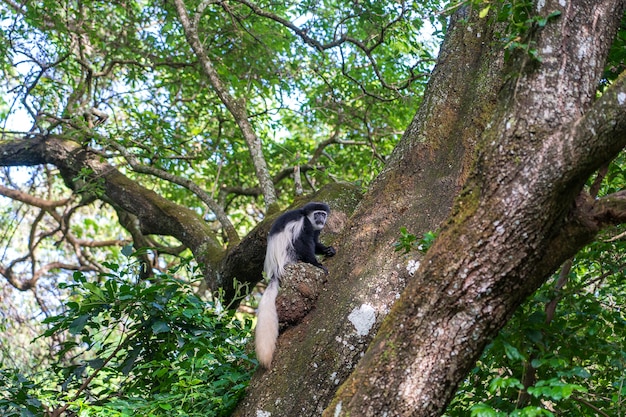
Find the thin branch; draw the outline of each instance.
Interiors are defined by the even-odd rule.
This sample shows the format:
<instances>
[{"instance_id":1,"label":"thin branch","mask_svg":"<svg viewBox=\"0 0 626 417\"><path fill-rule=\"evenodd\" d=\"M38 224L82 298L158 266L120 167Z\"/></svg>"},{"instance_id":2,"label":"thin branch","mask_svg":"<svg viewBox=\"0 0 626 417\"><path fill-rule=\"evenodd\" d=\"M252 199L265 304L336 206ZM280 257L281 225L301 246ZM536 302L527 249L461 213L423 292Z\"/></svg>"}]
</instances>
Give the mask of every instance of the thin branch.
<instances>
[{"instance_id":1,"label":"thin branch","mask_svg":"<svg viewBox=\"0 0 626 417\"><path fill-rule=\"evenodd\" d=\"M174 4L187 40L190 46L200 61L203 70L209 81L219 98L233 116L243 135L250 151L257 178L263 191L265 202L267 208L276 201L276 194L262 150L261 142L254 130L249 120L244 100L238 100L229 93L227 87L222 81L207 54L198 36L197 29L190 20L186 7L183 0L174 0Z\"/></svg>"},{"instance_id":2,"label":"thin branch","mask_svg":"<svg viewBox=\"0 0 626 417\"><path fill-rule=\"evenodd\" d=\"M338 46L347 41L358 43L360 42L356 39L350 38L344 34L331 42L323 44L308 35L306 30L301 29L288 20L262 9L255 4L247 0L234 0L248 7L256 14L274 21L288 28L301 38L304 42L321 52Z\"/></svg>"},{"instance_id":3,"label":"thin branch","mask_svg":"<svg viewBox=\"0 0 626 417\"><path fill-rule=\"evenodd\" d=\"M554 288L555 293L554 297L546 304L545 309L546 316L545 323L549 325L552 321L554 317L558 303L563 296L561 291L568 281L571 268L573 263L573 259L569 258L562 266L561 271L558 278Z\"/></svg>"},{"instance_id":4,"label":"thin branch","mask_svg":"<svg viewBox=\"0 0 626 417\"><path fill-rule=\"evenodd\" d=\"M233 194L241 196L251 196L256 197L261 194L261 189L258 187L244 187L224 186L219 189L219 194L224 195ZM273 183L277 184L286 178L292 176L294 167L290 166L282 170L273 177ZM324 166L312 166L308 165L301 165L300 170L302 174L313 170L324 171Z\"/></svg>"},{"instance_id":5,"label":"thin branch","mask_svg":"<svg viewBox=\"0 0 626 417\"><path fill-rule=\"evenodd\" d=\"M54 209L54 208L65 205L71 201L71 198L61 200L53 201L42 199L23 192L22 191L13 189L0 185L0 194L11 199L22 202L26 204L48 210Z\"/></svg>"},{"instance_id":6,"label":"thin branch","mask_svg":"<svg viewBox=\"0 0 626 417\"><path fill-rule=\"evenodd\" d=\"M606 242L612 242L626 238L626 231L621 233L620 233L606 240Z\"/></svg>"},{"instance_id":7,"label":"thin branch","mask_svg":"<svg viewBox=\"0 0 626 417\"><path fill-rule=\"evenodd\" d=\"M608 271L593 279L586 282L585 283L585 287L591 287L599 283L601 283L610 276L615 275L619 277L625 270L626 272L626 265L622 265L622 266L614 270Z\"/></svg>"},{"instance_id":8,"label":"thin branch","mask_svg":"<svg viewBox=\"0 0 626 417\"><path fill-rule=\"evenodd\" d=\"M589 193L593 198L597 197L601 187L603 181L607 174L608 174L609 164L607 163L600 168L592 185L590 186Z\"/></svg>"},{"instance_id":9,"label":"thin branch","mask_svg":"<svg viewBox=\"0 0 626 417\"><path fill-rule=\"evenodd\" d=\"M571 398L576 401L577 401L586 406L592 410L599 415L603 416L604 417L610 417L610 415L606 413L588 401L580 397L576 396L572 396Z\"/></svg>"},{"instance_id":10,"label":"thin branch","mask_svg":"<svg viewBox=\"0 0 626 417\"><path fill-rule=\"evenodd\" d=\"M377 78L383 87L397 93L401 90L408 88L415 79L426 77L431 73L421 73L415 74L413 70L418 65L427 61L422 59L410 69L411 76L398 86L392 85L386 82L381 72L378 64L371 52L384 43L386 34L390 28L399 22L404 18L407 11L406 4L402 1L402 9L396 18L389 21L388 23L381 27L379 33L375 36L376 40L370 46L368 41L364 41L351 37L346 34L335 34L335 39L327 43L322 43L309 35L307 30L300 28L288 20L265 10L248 0L233 0L246 6L259 16L267 18L287 28L303 40L303 42L321 52L337 47L347 43L352 45L364 53L372 67ZM363 93L376 99L383 101L393 101L397 97L386 98L368 91L362 83L349 74L346 69L343 54L343 50L340 48L342 60L342 74L359 86ZM347 20L356 16L351 16L343 20ZM343 22L341 22L336 29L340 28Z\"/></svg>"}]
</instances>

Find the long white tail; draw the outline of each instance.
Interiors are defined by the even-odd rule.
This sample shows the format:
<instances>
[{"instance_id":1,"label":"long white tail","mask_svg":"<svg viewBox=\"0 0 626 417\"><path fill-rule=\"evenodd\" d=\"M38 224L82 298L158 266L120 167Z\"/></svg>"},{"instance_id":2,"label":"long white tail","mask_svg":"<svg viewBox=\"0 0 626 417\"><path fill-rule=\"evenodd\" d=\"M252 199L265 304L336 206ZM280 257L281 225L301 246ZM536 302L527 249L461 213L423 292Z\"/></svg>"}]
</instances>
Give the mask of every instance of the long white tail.
<instances>
[{"instance_id":1,"label":"long white tail","mask_svg":"<svg viewBox=\"0 0 626 417\"><path fill-rule=\"evenodd\" d=\"M259 303L257 317L257 322L255 332L255 345L257 358L262 366L269 370L272 359L275 350L276 342L279 332L279 326L277 313L275 304L275 300L278 293L278 279L272 278Z\"/></svg>"}]
</instances>

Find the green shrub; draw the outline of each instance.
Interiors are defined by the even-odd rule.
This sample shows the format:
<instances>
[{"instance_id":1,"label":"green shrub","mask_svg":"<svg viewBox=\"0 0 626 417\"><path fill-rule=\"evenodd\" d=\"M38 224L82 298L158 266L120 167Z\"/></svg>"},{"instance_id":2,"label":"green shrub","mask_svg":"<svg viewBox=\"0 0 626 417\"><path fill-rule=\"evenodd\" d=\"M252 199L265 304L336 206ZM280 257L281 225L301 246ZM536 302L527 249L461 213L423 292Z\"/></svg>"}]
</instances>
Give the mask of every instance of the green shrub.
<instances>
[{"instance_id":1,"label":"green shrub","mask_svg":"<svg viewBox=\"0 0 626 417\"><path fill-rule=\"evenodd\" d=\"M64 286L71 294L63 312L44 321L50 328L40 337L55 338L61 341L54 366L28 378L15 371L3 370L0 379L0 409L3 416L43 415L54 410L71 410L81 416L121 416L228 415L237 402L246 386L256 362L247 352L246 343L251 331L252 319L239 316L216 301L207 302L198 297L189 284L169 274L162 274L149 281L137 281L130 269L109 264L110 273L101 275L99 282L89 282L81 272L74 273L72 282Z\"/></svg>"}]
</instances>

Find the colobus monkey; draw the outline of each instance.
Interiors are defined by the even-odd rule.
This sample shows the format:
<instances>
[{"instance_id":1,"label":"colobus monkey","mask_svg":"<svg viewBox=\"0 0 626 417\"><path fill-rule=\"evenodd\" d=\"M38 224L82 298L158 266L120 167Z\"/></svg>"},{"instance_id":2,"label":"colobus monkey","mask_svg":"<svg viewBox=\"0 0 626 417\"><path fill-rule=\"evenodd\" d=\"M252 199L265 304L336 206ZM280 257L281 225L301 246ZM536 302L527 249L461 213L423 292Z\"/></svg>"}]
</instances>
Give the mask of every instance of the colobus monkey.
<instances>
[{"instance_id":1,"label":"colobus monkey","mask_svg":"<svg viewBox=\"0 0 626 417\"><path fill-rule=\"evenodd\" d=\"M269 284L259 303L255 333L256 354L261 365L269 369L272 359L279 330L278 318L275 303L279 285L286 265L302 261L316 266L328 272L326 268L316 259L316 254L324 255L328 258L336 254L334 247L322 245L319 241L320 232L325 225L330 209L326 203L312 202L299 209L288 211L277 218L269 231L267 242L267 250L264 265L264 270L269 280Z\"/></svg>"}]
</instances>

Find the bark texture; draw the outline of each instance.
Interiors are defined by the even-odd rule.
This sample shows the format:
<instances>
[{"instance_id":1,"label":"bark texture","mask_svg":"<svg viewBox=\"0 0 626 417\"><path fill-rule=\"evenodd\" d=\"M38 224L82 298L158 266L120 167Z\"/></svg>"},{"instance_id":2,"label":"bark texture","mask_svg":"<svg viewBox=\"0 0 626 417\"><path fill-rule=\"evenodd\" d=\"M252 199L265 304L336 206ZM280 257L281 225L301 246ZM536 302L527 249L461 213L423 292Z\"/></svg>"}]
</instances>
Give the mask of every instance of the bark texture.
<instances>
[{"instance_id":1,"label":"bark texture","mask_svg":"<svg viewBox=\"0 0 626 417\"><path fill-rule=\"evenodd\" d=\"M500 91L498 105L478 144L475 165L451 216L415 278L410 281L356 370L344 384L324 415L397 416L438 416L442 414L461 380L478 358L486 344L505 323L520 303L569 257L591 240L608 219L593 214L595 204L586 199L581 187L593 171L614 157L625 144L624 107L618 97L625 92L622 78L598 101L594 102L597 87L610 46L624 12L624 2L613 0L601 1L589 0L576 2L546 1L538 12L544 16L558 9L562 15L531 35L544 61L530 64L524 56L514 60L506 70L516 75L507 80Z\"/></svg>"},{"instance_id":2,"label":"bark texture","mask_svg":"<svg viewBox=\"0 0 626 417\"><path fill-rule=\"evenodd\" d=\"M543 62L534 62L527 54L514 57L504 65L499 40L504 27L495 27L491 20L460 10L453 20L421 108L383 172L362 201L336 245L339 254L328 262L330 273L326 287L317 300L317 307L297 326L286 330L279 338L273 370L255 374L249 392L234 416L313 416L441 416L458 385L488 343L516 309L560 264L593 238L602 226L623 220L623 213L610 209L613 201L625 202L620 194L598 201L587 198L582 186L592 172L615 156L626 143L624 78L620 79L599 100L595 100L598 82L612 41L624 11L623 0L547 1L536 12L544 17L558 9L562 14L543 27L532 27L526 41L535 43ZM409 258L392 251L402 225L417 234L441 227L440 236L414 276L407 269Z\"/></svg>"},{"instance_id":3,"label":"bark texture","mask_svg":"<svg viewBox=\"0 0 626 417\"><path fill-rule=\"evenodd\" d=\"M444 46L422 107L395 151L388 166L368 192L336 242L337 255L325 263L330 271L325 289L319 296L316 307L300 324L285 331L279 340L271 371L257 373L252 380L249 392L234 415L239 416L255 416L269 413L273 416L319 416L327 406L341 382L353 371L380 324L400 295L410 277L406 267L420 255L400 255L393 249L401 227L406 226L415 234L437 229L448 215L454 197L468 173L471 151L495 106L502 59L500 51L475 36L470 30L450 31L454 45L462 45L464 52L460 53ZM485 21L479 21L480 30L490 33Z\"/></svg>"}]
</instances>

